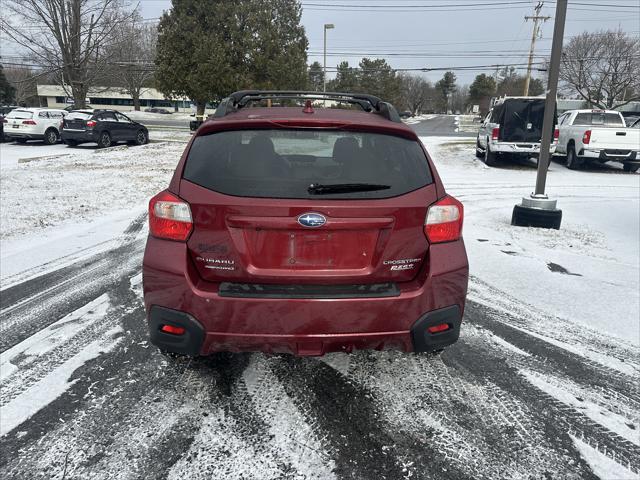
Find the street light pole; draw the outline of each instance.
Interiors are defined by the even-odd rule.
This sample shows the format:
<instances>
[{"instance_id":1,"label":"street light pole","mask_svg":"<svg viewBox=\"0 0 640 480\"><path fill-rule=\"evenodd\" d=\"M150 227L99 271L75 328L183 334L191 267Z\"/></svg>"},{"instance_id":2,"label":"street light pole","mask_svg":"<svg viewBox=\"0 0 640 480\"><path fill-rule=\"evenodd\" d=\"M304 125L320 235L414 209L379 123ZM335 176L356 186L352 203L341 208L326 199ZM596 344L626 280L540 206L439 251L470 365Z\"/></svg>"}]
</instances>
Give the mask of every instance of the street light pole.
<instances>
[{"instance_id":1,"label":"street light pole","mask_svg":"<svg viewBox=\"0 0 640 480\"><path fill-rule=\"evenodd\" d=\"M546 180L550 157L550 147L553 134L557 92L567 6L567 0L557 0L555 20L546 96L540 149L539 153L535 192L528 197L523 197L521 204L514 207L511 225L559 229L562 217L562 211L556 208L556 200L549 199L545 192Z\"/></svg>"},{"instance_id":2,"label":"street light pole","mask_svg":"<svg viewBox=\"0 0 640 480\"><path fill-rule=\"evenodd\" d=\"M326 74L327 53L327 30L335 28L333 24L324 24L324 49L323 72L323 92L326 92Z\"/></svg>"}]
</instances>

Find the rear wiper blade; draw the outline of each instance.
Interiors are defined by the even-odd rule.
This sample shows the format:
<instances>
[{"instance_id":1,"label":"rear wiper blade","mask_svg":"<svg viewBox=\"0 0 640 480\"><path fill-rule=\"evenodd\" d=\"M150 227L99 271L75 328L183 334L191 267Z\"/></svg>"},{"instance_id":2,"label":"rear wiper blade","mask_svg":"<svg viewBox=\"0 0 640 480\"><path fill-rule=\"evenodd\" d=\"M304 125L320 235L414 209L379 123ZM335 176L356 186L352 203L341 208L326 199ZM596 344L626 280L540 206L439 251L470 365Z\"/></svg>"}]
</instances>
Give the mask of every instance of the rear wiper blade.
<instances>
[{"instance_id":1,"label":"rear wiper blade","mask_svg":"<svg viewBox=\"0 0 640 480\"><path fill-rule=\"evenodd\" d=\"M340 193L359 192L383 190L392 188L388 185L361 183L346 183L344 184L331 184L327 185L317 184L311 184L308 188L308 192L311 194L323 194Z\"/></svg>"}]
</instances>

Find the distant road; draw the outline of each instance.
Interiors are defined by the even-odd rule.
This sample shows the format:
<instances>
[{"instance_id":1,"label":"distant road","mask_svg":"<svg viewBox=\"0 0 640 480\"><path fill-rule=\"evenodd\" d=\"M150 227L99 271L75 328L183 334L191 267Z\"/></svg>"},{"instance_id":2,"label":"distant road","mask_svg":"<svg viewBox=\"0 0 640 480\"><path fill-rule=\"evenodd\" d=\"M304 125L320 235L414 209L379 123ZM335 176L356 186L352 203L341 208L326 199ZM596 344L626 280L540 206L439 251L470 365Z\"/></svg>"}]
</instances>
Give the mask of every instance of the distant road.
<instances>
[{"instance_id":1,"label":"distant road","mask_svg":"<svg viewBox=\"0 0 640 480\"><path fill-rule=\"evenodd\" d=\"M419 136L442 136L465 137L476 137L476 132L456 132L455 116L451 115L439 115L430 119L422 121L418 123L410 125L416 132Z\"/></svg>"}]
</instances>

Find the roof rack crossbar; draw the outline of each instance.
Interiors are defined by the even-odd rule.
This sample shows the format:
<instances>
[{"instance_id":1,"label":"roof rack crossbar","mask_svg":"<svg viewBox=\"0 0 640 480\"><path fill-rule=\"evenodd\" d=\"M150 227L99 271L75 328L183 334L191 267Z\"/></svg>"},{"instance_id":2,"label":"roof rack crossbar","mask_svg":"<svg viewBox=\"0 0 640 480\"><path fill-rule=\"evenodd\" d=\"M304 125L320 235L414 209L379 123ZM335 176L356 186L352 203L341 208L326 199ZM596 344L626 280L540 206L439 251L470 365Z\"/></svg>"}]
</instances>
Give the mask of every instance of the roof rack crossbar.
<instances>
[{"instance_id":1,"label":"roof rack crossbar","mask_svg":"<svg viewBox=\"0 0 640 480\"><path fill-rule=\"evenodd\" d=\"M292 99L315 100L328 100L347 103L356 104L368 112L373 110L377 113L394 122L401 122L400 118L396 110L390 103L386 102L375 96L366 94L358 94L339 92L291 91L269 90L244 90L235 92L230 95L221 101L213 116L215 118L223 117L230 113L246 106L249 102L253 101L269 99Z\"/></svg>"}]
</instances>

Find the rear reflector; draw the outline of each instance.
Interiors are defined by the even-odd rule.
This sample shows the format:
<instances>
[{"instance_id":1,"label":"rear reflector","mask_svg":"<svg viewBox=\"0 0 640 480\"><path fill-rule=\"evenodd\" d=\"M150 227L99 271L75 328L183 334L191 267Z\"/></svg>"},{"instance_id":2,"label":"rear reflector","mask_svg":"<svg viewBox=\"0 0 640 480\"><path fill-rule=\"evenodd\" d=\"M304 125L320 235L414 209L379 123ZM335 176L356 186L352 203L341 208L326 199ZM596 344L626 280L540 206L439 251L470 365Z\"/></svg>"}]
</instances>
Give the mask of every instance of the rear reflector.
<instances>
[{"instance_id":1,"label":"rear reflector","mask_svg":"<svg viewBox=\"0 0 640 480\"><path fill-rule=\"evenodd\" d=\"M439 243L457 240L461 237L463 221L463 205L456 199L450 196L447 196L429 207L425 222L424 231L426 236L430 243Z\"/></svg>"},{"instance_id":2,"label":"rear reflector","mask_svg":"<svg viewBox=\"0 0 640 480\"><path fill-rule=\"evenodd\" d=\"M428 332L433 334L448 330L449 329L449 325L445 323L441 324L429 327L427 329Z\"/></svg>"},{"instance_id":3,"label":"rear reflector","mask_svg":"<svg viewBox=\"0 0 640 480\"><path fill-rule=\"evenodd\" d=\"M186 329L182 327L179 327L171 325L166 325L165 323L160 329L162 332L177 335L183 335L186 331Z\"/></svg>"},{"instance_id":4,"label":"rear reflector","mask_svg":"<svg viewBox=\"0 0 640 480\"><path fill-rule=\"evenodd\" d=\"M160 238L178 241L186 241L192 230L193 224L189 204L178 197L166 191L164 191L152 198L149 204L149 223L151 235Z\"/></svg>"}]
</instances>

